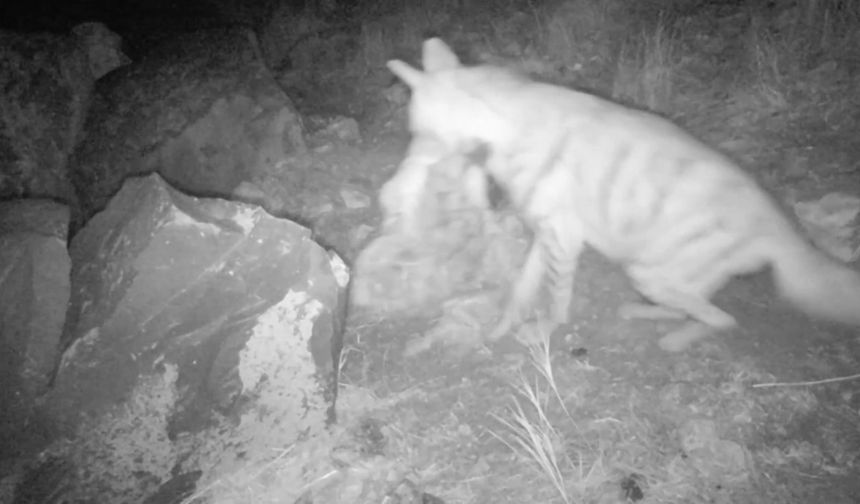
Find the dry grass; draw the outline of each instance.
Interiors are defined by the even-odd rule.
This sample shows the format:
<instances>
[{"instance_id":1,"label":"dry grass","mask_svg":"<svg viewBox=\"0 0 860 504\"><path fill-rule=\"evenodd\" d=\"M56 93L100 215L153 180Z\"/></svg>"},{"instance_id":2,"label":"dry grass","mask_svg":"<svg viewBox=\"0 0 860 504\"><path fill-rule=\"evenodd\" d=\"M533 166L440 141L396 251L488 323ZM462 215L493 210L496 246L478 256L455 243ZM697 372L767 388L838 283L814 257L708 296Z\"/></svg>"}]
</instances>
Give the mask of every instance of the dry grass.
<instances>
[{"instance_id":1,"label":"dry grass","mask_svg":"<svg viewBox=\"0 0 860 504\"><path fill-rule=\"evenodd\" d=\"M260 37L270 60L292 61L294 78L285 83L312 95L325 95L314 103L331 101L336 94L356 108L355 100L367 100L371 93L356 97L358 89L388 87L393 81L384 64L393 57L417 61L423 39L439 35L457 49L466 62L482 61L514 67L547 81L573 85L675 117L709 113L715 107L726 107L726 103L738 103L740 108L761 118L813 101L816 107L831 107L836 116L842 107L832 102L846 96L844 86L834 89L848 67L860 59L860 3L847 0L803 0L792 5L779 3L770 8L757 1L728 14L716 4L700 0L653 0L632 4L623 1L575 0L547 3L524 1L478 3L465 1L421 2L414 0L391 0L374 4L345 20L350 41L321 35L314 43L293 49L291 43L298 34L331 28L333 21L323 21L313 12L289 13L283 5L274 9L265 26L269 37Z\"/></svg>"},{"instance_id":2,"label":"dry grass","mask_svg":"<svg viewBox=\"0 0 860 504\"><path fill-rule=\"evenodd\" d=\"M639 105L655 111L667 111L672 109L672 103L675 93L674 84L679 65L679 43L677 37L669 26L661 19L656 26L625 43L619 55L613 87L612 96L620 101Z\"/></svg>"},{"instance_id":3,"label":"dry grass","mask_svg":"<svg viewBox=\"0 0 860 504\"><path fill-rule=\"evenodd\" d=\"M760 30L751 29L749 33L749 40L751 73L754 77L753 86L759 99L758 105L772 111L785 109L788 105L789 80L783 67L785 52L778 44L776 40Z\"/></svg>"},{"instance_id":4,"label":"dry grass","mask_svg":"<svg viewBox=\"0 0 860 504\"><path fill-rule=\"evenodd\" d=\"M617 26L623 23L615 15L619 5L617 1L583 0L574 0L559 4L557 8L544 10L536 19L544 19L545 31L543 38L543 49L547 56L567 68L579 71L589 65L609 65L614 58L614 45L613 36L617 34Z\"/></svg>"},{"instance_id":5,"label":"dry grass","mask_svg":"<svg viewBox=\"0 0 860 504\"><path fill-rule=\"evenodd\" d=\"M829 100L828 96L833 92L833 85L840 80L839 70L841 65L856 60L860 52L860 3L835 1L805 0L775 16L771 13L751 12L747 38L749 72L753 77L752 81L763 102L774 109L782 109L804 103L817 103Z\"/></svg>"},{"instance_id":6,"label":"dry grass","mask_svg":"<svg viewBox=\"0 0 860 504\"><path fill-rule=\"evenodd\" d=\"M518 392L530 407L532 414L527 414L520 400L513 398L513 405L506 416L496 415L496 419L504 426L513 437L510 441L505 436L492 432L496 437L515 452L534 462L551 483L565 503L572 502L567 490L563 469L567 462L563 451L556 447L562 445L562 438L547 417L544 408L541 389L538 384L529 385L527 377L522 376L522 382L517 387Z\"/></svg>"},{"instance_id":7,"label":"dry grass","mask_svg":"<svg viewBox=\"0 0 860 504\"><path fill-rule=\"evenodd\" d=\"M511 404L503 414L492 415L505 429L504 433L490 430L491 434L524 459L531 461L550 483L564 503L578 502L592 494L606 483L606 473L601 454L582 432L569 412L554 376L551 359L549 332L540 330L529 347L531 369L536 372L534 379L530 379L521 369L512 384L514 392L511 396ZM578 433L582 437L574 442L569 439L553 423L564 422L564 430ZM550 410L553 400L562 413L551 418Z\"/></svg>"}]
</instances>

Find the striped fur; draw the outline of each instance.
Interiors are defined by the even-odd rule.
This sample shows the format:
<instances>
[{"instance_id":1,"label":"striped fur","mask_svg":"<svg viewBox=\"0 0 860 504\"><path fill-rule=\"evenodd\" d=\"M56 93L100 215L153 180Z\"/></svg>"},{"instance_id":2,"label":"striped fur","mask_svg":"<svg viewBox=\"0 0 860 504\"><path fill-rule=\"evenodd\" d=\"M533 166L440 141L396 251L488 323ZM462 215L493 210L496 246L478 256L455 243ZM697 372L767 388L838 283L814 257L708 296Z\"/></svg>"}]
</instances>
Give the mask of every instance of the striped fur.
<instances>
[{"instance_id":1,"label":"striped fur","mask_svg":"<svg viewBox=\"0 0 860 504\"><path fill-rule=\"evenodd\" d=\"M417 138L429 136L440 140L449 151L485 143L491 152L485 166L495 181L505 189L512 204L531 227L535 237L521 274L513 285L505 315L489 337L495 339L510 331L533 306L549 272L552 321L566 323L578 258L585 243L623 265L638 291L657 305L626 306L622 315L633 317L693 319L661 340L662 348L675 351L709 333L737 325L733 317L711 303L710 298L734 276L771 267L780 292L806 313L851 325L860 325L860 275L813 248L751 177L729 160L670 122L654 114L633 110L589 94L536 82L493 66L465 67L442 41L430 38L424 45L422 72L400 61L390 61L388 67L411 87L410 129Z\"/></svg>"}]
</instances>

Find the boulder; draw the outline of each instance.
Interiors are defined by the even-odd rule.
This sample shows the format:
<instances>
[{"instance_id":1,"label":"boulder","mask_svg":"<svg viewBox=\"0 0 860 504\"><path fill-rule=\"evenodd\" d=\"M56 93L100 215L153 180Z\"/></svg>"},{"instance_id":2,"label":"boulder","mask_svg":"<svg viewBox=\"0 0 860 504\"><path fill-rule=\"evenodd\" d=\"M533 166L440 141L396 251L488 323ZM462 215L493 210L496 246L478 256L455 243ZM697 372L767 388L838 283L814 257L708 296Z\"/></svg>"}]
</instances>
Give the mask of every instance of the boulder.
<instances>
[{"instance_id":1,"label":"boulder","mask_svg":"<svg viewBox=\"0 0 860 504\"><path fill-rule=\"evenodd\" d=\"M348 274L341 259L314 243L309 230L290 221L272 217L257 206L216 199L200 199L182 194L156 174L129 179L103 212L99 213L74 238L70 247L73 290L61 346L65 351L51 391L44 399L43 413L71 442L54 445L46 452L69 463L56 466L73 469L65 480L65 498L104 502L137 502L176 475L200 471L200 484L215 482L220 475L277 455L273 450L320 431L333 420Z\"/></svg>"},{"instance_id":2,"label":"boulder","mask_svg":"<svg viewBox=\"0 0 860 504\"><path fill-rule=\"evenodd\" d=\"M24 33L0 30L0 199L23 197L49 198L73 204L75 195L67 174L67 163L81 132L95 82L106 73L129 62L128 58L121 52L121 38L100 23L84 23L73 28L70 34Z\"/></svg>"},{"instance_id":3,"label":"boulder","mask_svg":"<svg viewBox=\"0 0 860 504\"><path fill-rule=\"evenodd\" d=\"M287 176L310 166L299 114L262 62L254 33L242 28L222 28L199 31L175 37L150 50L142 60L111 74L97 84L81 142L74 154L70 166L73 183L80 200L80 214L75 216L74 230L106 205L128 176L157 172L175 187L193 195L229 197L242 182L252 182L265 188L272 176ZM283 202L263 203L269 211Z\"/></svg>"},{"instance_id":4,"label":"boulder","mask_svg":"<svg viewBox=\"0 0 860 504\"><path fill-rule=\"evenodd\" d=\"M39 443L44 433L38 432L39 423L32 421L37 397L45 392L53 369L56 363L70 289L69 280L70 262L66 247L66 239L69 217L68 207L48 200L19 200L0 203L0 405L0 461L17 456L34 442Z\"/></svg>"}]
</instances>

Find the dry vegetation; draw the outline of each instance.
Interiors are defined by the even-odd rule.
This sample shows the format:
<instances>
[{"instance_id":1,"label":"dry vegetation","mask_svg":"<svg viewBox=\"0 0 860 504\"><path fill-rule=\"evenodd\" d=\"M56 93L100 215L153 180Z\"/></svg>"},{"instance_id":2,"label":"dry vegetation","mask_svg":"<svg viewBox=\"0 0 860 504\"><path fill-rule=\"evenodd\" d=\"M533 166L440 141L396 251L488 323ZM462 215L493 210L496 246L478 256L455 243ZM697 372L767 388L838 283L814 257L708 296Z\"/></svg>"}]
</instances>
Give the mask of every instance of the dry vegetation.
<instances>
[{"instance_id":1,"label":"dry vegetation","mask_svg":"<svg viewBox=\"0 0 860 504\"><path fill-rule=\"evenodd\" d=\"M806 343L801 336L758 346L756 329L780 333L796 326L793 320L761 319L730 352L716 343L682 358L655 354L650 329L618 323L610 306L628 293L618 272L600 262L586 266L577 295L591 300L577 310L580 321L573 331L552 340L545 334L529 352L502 355L482 350L458 359L437 351L407 360L398 354L404 342L422 330L421 321L354 317L342 363L344 380L339 401L340 427L327 438L273 451L273 462L198 493L214 502L413 502L397 496L404 479L446 502L578 502L847 502L860 496L850 482L860 470L860 399L855 382L810 386L752 387L766 382L819 378L857 370L860 358L850 344ZM423 38L436 34L453 44L467 61L510 65L546 81L579 87L670 116L752 167L768 187L789 200L844 184L860 158L856 143L860 82L860 2L848 0L738 1L695 0L508 2L390 0L357 7L347 16L300 13L273 4L260 33L270 63L306 114L334 113L359 117L367 136L391 134L389 87L395 83L383 63L394 56L415 61ZM803 348L797 361L769 349L793 343Z\"/></svg>"}]
</instances>

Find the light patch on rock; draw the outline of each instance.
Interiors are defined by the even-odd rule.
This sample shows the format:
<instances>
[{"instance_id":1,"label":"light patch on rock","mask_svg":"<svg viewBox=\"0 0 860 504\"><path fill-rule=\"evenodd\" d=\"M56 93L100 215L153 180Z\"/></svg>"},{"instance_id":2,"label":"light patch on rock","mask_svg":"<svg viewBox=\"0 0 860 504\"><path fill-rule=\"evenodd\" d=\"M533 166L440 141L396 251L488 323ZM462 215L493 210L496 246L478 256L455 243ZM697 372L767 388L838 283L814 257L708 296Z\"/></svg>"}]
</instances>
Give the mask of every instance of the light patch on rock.
<instances>
[{"instance_id":1,"label":"light patch on rock","mask_svg":"<svg viewBox=\"0 0 860 504\"><path fill-rule=\"evenodd\" d=\"M221 230L217 225L210 223L203 222L191 216L174 206L171 208L170 219L170 225L181 227L195 228L202 234L218 235Z\"/></svg>"},{"instance_id":2,"label":"light patch on rock","mask_svg":"<svg viewBox=\"0 0 860 504\"><path fill-rule=\"evenodd\" d=\"M311 360L306 361L307 367L300 369L286 369L280 364L285 361L298 362L294 356L307 351L307 346L312 334L314 322L321 312L323 307L319 301L309 298L307 293L290 290L283 299L260 316L251 336L240 354L239 376L243 385L243 393L265 393L257 390L264 378L271 384L283 383L288 386L303 375L313 376L315 369ZM283 394L283 390L276 390L277 394ZM306 387L295 387L298 391Z\"/></svg>"},{"instance_id":3,"label":"light patch on rock","mask_svg":"<svg viewBox=\"0 0 860 504\"><path fill-rule=\"evenodd\" d=\"M74 342L63 354L61 361L60 369L64 368L71 362L75 362L78 358L77 353L87 353L89 349L98 343L100 338L100 327L94 327L83 336ZM86 308L84 306L83 312Z\"/></svg>"},{"instance_id":4,"label":"light patch on rock","mask_svg":"<svg viewBox=\"0 0 860 504\"><path fill-rule=\"evenodd\" d=\"M179 373L176 365L164 364L161 373L141 378L128 400L122 406L99 416L97 421L83 423L74 442L60 449L76 462L78 483L74 490L83 492L80 496L64 495L67 499L79 498L84 499L92 495L93 488L86 481L95 479L102 495L139 495L143 492L154 490L163 479L169 478L171 465L164 462L177 458L168 435L168 423L178 396L176 385Z\"/></svg>"},{"instance_id":5,"label":"light patch on rock","mask_svg":"<svg viewBox=\"0 0 860 504\"><path fill-rule=\"evenodd\" d=\"M350 272L349 268L335 251L328 251L332 272L339 287L344 288L347 286L350 280Z\"/></svg>"},{"instance_id":6,"label":"light patch on rock","mask_svg":"<svg viewBox=\"0 0 860 504\"><path fill-rule=\"evenodd\" d=\"M242 413L238 422L223 417L219 425L205 433L184 439L182 452L193 454L187 461L187 468L200 468L204 473L198 484L201 494L211 492L217 495L222 476L247 472L250 468L266 466L279 450L286 450L297 441L322 432L326 421L326 406L321 394L310 393L320 386L314 375L316 370L309 348L309 343L317 317L322 313L323 305L318 300L310 298L307 293L290 290L283 299L260 316L252 335L240 353L240 362L237 366L244 394L254 397L253 406Z\"/></svg>"}]
</instances>

